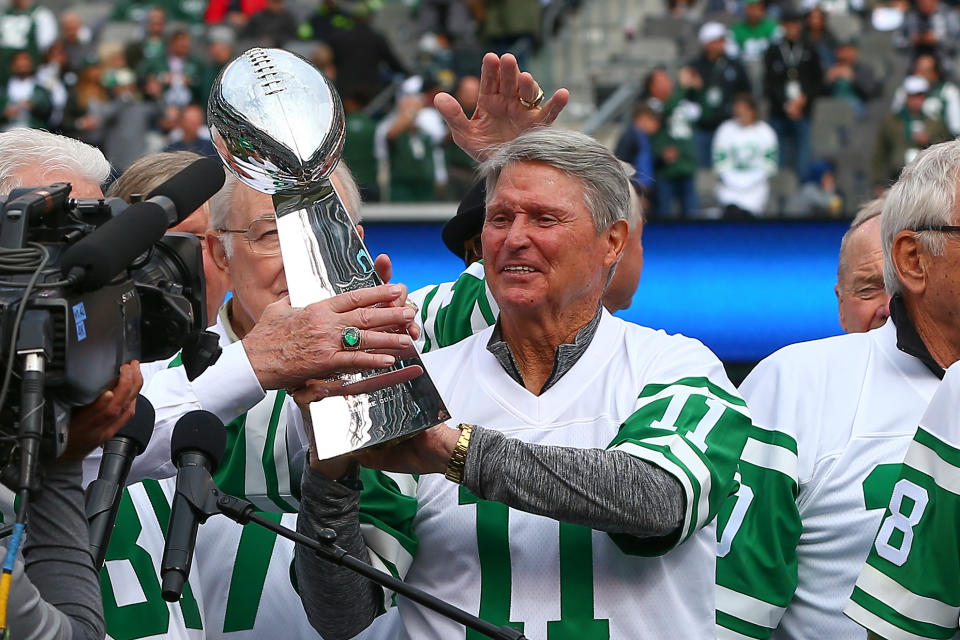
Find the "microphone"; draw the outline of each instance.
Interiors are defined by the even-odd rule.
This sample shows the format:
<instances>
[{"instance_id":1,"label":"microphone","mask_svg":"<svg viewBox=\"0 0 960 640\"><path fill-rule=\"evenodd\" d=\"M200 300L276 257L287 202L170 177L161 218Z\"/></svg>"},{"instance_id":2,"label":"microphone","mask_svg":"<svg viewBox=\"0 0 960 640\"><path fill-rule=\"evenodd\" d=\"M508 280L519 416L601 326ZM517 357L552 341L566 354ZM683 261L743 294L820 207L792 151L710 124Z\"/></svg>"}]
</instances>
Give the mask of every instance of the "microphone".
<instances>
[{"instance_id":1,"label":"microphone","mask_svg":"<svg viewBox=\"0 0 960 640\"><path fill-rule=\"evenodd\" d=\"M116 217L109 220L93 232L69 247L61 257L61 274L75 280L81 290L95 290L104 286L156 243L166 232L168 228L182 221L217 192L225 182L221 163L205 157L194 162L155 189L147 200L133 204Z\"/></svg>"},{"instance_id":2,"label":"microphone","mask_svg":"<svg viewBox=\"0 0 960 640\"><path fill-rule=\"evenodd\" d=\"M104 444L98 478L87 487L85 509L89 527L90 549L96 570L102 566L119 508L120 498L134 458L145 450L153 433L155 418L154 408L144 396L138 394L134 416L114 436Z\"/></svg>"},{"instance_id":3,"label":"microphone","mask_svg":"<svg viewBox=\"0 0 960 640\"><path fill-rule=\"evenodd\" d=\"M153 190L144 201L159 204L163 209L169 220L168 226L173 226L183 220L220 190L226 180L222 162L209 158L202 158L195 161Z\"/></svg>"},{"instance_id":4,"label":"microphone","mask_svg":"<svg viewBox=\"0 0 960 640\"><path fill-rule=\"evenodd\" d=\"M199 523L206 520L206 516L197 513L188 497L193 494L198 482L207 481L212 486L210 475L218 466L226 448L226 430L221 420L211 413L203 410L195 410L186 414L178 420L171 438L171 457L178 469L177 478L177 488L173 500L161 564L161 594L165 601L174 602L179 600L185 583L189 575Z\"/></svg>"}]
</instances>

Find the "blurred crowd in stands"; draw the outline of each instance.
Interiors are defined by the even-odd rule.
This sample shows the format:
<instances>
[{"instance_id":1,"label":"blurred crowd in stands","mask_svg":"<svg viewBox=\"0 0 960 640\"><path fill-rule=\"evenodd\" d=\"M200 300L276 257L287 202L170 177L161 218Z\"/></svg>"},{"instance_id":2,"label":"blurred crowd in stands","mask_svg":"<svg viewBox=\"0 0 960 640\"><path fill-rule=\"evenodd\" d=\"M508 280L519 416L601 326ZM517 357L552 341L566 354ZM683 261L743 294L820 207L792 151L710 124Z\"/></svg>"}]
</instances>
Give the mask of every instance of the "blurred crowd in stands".
<instances>
[{"instance_id":1,"label":"blurred crowd in stands","mask_svg":"<svg viewBox=\"0 0 960 640\"><path fill-rule=\"evenodd\" d=\"M539 39L540 0L455 2L427 0L402 8L417 28L418 55L414 65L403 62L371 22L384 3L375 1L197 0L124 0L118 3L11 0L0 19L0 128L39 127L77 138L102 148L117 174L148 152L184 149L215 157L205 122L205 105L217 73L236 55L253 46L285 47L310 59L335 82L346 108L348 133L345 156L369 200L417 201L459 198L469 186L473 168L468 157L451 144L442 120L431 105L437 91L451 91L471 113L479 90L479 51L529 51ZM389 167L389 193L379 193L378 163Z\"/></svg>"},{"instance_id":2,"label":"blurred crowd in stands","mask_svg":"<svg viewBox=\"0 0 960 640\"><path fill-rule=\"evenodd\" d=\"M859 203L845 201L879 194L895 180L903 166L922 149L960 134L960 91L953 80L960 43L960 10L939 0L924 0L866 3L856 0L804 0L797 4L759 0L695 3L672 0L667 14L655 22L659 31L673 34L681 49L696 50L675 66L654 69L644 81L641 97L616 146L617 157L634 164L647 192L654 218L728 218L838 216L854 210Z\"/></svg>"},{"instance_id":3,"label":"blurred crowd in stands","mask_svg":"<svg viewBox=\"0 0 960 640\"><path fill-rule=\"evenodd\" d=\"M451 92L470 115L480 92L477 63L484 50L513 51L522 61L537 52L546 0L167 0L77 3L71 0L12 0L0 16L0 127L30 126L61 132L102 148L118 174L144 154L170 148L215 155L205 124L205 104L216 75L230 59L252 46L282 46L309 58L334 81L343 99L347 121L345 157L368 201L414 202L462 199L473 179L473 162L455 146L431 101L438 91ZM918 150L960 134L960 90L952 79L960 46L960 9L936 0L797 0L669 0L661 15L646 15L644 35L624 30L626 40L656 32L677 42L678 59L645 75L637 103L614 147L617 156L635 166L651 219L840 216L855 210L859 201L884 189ZM415 56L400 57L374 25L377 12L399 7L412 28ZM552 0L563 12L572 13L589 4L578 0Z\"/></svg>"}]
</instances>

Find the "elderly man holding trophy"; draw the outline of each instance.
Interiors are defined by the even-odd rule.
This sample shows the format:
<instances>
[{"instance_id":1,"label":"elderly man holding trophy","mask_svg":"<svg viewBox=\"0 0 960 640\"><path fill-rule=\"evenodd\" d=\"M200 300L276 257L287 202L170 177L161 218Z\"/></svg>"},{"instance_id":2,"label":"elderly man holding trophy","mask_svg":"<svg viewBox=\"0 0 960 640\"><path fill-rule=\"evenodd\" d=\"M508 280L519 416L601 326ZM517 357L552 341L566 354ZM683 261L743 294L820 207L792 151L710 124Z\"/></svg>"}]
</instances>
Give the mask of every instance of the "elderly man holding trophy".
<instances>
[{"instance_id":1,"label":"elderly man holding trophy","mask_svg":"<svg viewBox=\"0 0 960 640\"><path fill-rule=\"evenodd\" d=\"M230 65L221 76L211 101L209 118L218 148L230 171L224 189L213 199L213 228L208 235L211 256L231 277L235 294L217 318L232 342L241 340L264 388L296 389L303 384L303 368L276 345L286 336L294 344L314 343L328 350L330 333L336 331L338 370L328 379L311 381L311 393L327 398L304 412L308 430L312 412L328 439L328 457L436 424L446 414L443 404L414 354L397 348L411 345L407 336L382 332L376 313L395 326L401 311L363 307L402 304L404 289L392 295L386 287L364 288L378 283L371 259L353 228L360 204L348 172L337 166L343 130L339 100L326 80L299 58L280 50L252 50ZM282 628L288 637L315 637L300 609L287 569L292 559L292 545L215 518L199 529L196 569L201 587L205 637L258 637ZM300 413L281 392L269 392L262 402L228 426L231 444L216 479L223 490L247 497L264 511L296 511L296 463L289 463L302 433ZM530 127L551 122L566 103L564 90L540 108L515 108L518 90L533 99L538 89L529 74L520 74L513 57L486 57L485 107L469 122L452 96L441 96L437 101L459 145L475 154ZM500 97L501 80L514 83L512 101ZM389 274L389 262L382 257L377 259L376 272ZM304 306L315 311L309 316L292 307ZM342 321L360 313L354 327ZM355 372L373 367L382 371L360 375ZM233 570L223 561L236 554ZM405 321L412 318L412 310L403 309Z\"/></svg>"},{"instance_id":2,"label":"elderly man holding trophy","mask_svg":"<svg viewBox=\"0 0 960 640\"><path fill-rule=\"evenodd\" d=\"M496 326L424 358L433 378L421 374L420 358L408 351L386 370L308 382L295 396L309 413L311 449L304 481L298 529L311 536L330 526L350 553L389 566L412 583L496 624L521 625L529 638L713 638L714 516L735 485L734 473L751 421L716 357L698 342L625 323L604 312L599 301L622 254L627 235L628 183L614 156L588 136L532 126L551 122L568 97L561 91L541 107L542 93L528 74L520 74L511 55L484 59L479 110L469 122L447 96L437 99L458 143L483 163L488 196L483 245L486 279L501 311ZM271 195L291 303L298 305L377 283L373 266L326 177L335 162L342 130L337 99L317 103L324 81L319 74L276 51L253 50L225 70L210 104L214 139L228 166L246 186ZM377 587L306 552L296 552L299 588L310 621L327 640L356 636L392 601ZM400 616L392 620L410 638L464 638L465 628L399 597ZM343 349L380 349L352 326L342 328ZM369 393L331 397L356 388Z\"/></svg>"}]
</instances>

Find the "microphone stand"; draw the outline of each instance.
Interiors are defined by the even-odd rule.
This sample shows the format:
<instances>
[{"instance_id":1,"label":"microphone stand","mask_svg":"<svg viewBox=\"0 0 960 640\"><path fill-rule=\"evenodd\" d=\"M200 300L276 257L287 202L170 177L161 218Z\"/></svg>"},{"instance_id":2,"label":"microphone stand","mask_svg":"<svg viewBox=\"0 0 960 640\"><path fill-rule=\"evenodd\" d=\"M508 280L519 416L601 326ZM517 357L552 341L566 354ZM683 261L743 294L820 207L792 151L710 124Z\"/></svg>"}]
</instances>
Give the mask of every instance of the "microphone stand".
<instances>
[{"instance_id":1,"label":"microphone stand","mask_svg":"<svg viewBox=\"0 0 960 640\"><path fill-rule=\"evenodd\" d=\"M336 544L337 533L330 528L321 529L318 541L265 518L258 513L252 503L222 492L215 485L209 472L201 467L186 467L181 469L177 491L184 496L203 523L210 515L221 514L242 525L252 522L298 544L306 546L323 558L335 564L346 567L376 583L393 591L444 616L496 640L527 640L521 631L509 626L497 626L452 605L375 568L351 555Z\"/></svg>"}]
</instances>

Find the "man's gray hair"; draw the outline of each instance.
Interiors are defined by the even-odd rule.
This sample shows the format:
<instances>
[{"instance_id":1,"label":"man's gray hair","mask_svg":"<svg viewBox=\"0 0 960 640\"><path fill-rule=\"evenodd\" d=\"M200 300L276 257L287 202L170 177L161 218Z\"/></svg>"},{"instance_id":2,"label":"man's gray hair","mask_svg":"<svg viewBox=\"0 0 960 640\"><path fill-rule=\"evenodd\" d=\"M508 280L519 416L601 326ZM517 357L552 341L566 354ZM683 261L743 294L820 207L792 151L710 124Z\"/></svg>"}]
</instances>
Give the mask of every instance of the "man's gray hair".
<instances>
[{"instance_id":1,"label":"man's gray hair","mask_svg":"<svg viewBox=\"0 0 960 640\"><path fill-rule=\"evenodd\" d=\"M230 227L230 212L233 207L234 195L236 188L240 181L230 170L225 170L225 181L223 187L210 199L210 227L215 230ZM361 216L362 203L359 189L353 176L345 162L341 160L331 175L336 176L341 187L338 193L342 199L347 212L354 224L358 224ZM220 240L228 257L233 257L233 234L220 234Z\"/></svg>"},{"instance_id":2,"label":"man's gray hair","mask_svg":"<svg viewBox=\"0 0 960 640\"><path fill-rule=\"evenodd\" d=\"M14 189L25 186L45 186L43 185L23 185L19 173L26 168L39 168L42 174L58 170L69 173L98 184L104 183L110 175L111 167L101 151L78 140L36 129L19 128L0 133L0 195L7 195Z\"/></svg>"},{"instance_id":3,"label":"man's gray hair","mask_svg":"<svg viewBox=\"0 0 960 640\"><path fill-rule=\"evenodd\" d=\"M885 192L878 197L863 203L853 219L849 227L844 234L841 240L837 271L837 282L841 283L847 267L849 244L854 233L858 229L868 221L881 215L887 192Z\"/></svg>"},{"instance_id":4,"label":"man's gray hair","mask_svg":"<svg viewBox=\"0 0 960 640\"><path fill-rule=\"evenodd\" d=\"M881 230L883 245L883 271L885 288L890 295L901 293L902 287L892 260L892 248L895 237L902 231L930 225L954 225L958 201L957 194L960 177L960 140L935 145L920 153L915 160L904 168L898 180L888 192L881 216ZM930 231L917 232L917 238L933 256L942 255L945 247L945 239L941 233Z\"/></svg>"},{"instance_id":5,"label":"man's gray hair","mask_svg":"<svg viewBox=\"0 0 960 640\"><path fill-rule=\"evenodd\" d=\"M495 148L492 154L479 168L480 176L486 180L486 190L488 202L501 172L509 164L520 162L540 162L559 170L579 180L584 188L584 203L592 215L597 234L619 220L629 220L630 197L628 180L620 163L604 146L588 135L579 132L550 127L535 129Z\"/></svg>"}]
</instances>

